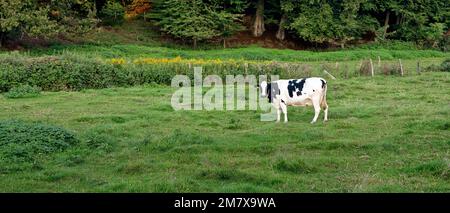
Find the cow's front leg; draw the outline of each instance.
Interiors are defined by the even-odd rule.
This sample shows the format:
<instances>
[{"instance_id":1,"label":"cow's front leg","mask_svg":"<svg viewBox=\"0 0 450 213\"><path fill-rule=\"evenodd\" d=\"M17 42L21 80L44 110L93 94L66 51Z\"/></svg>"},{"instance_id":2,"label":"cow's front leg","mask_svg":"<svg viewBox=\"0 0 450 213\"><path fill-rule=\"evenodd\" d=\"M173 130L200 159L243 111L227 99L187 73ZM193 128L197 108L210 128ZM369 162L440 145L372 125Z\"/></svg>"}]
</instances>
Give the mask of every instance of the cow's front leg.
<instances>
[{"instance_id":1,"label":"cow's front leg","mask_svg":"<svg viewBox=\"0 0 450 213\"><path fill-rule=\"evenodd\" d=\"M281 111L280 104L278 99L273 99L273 106L277 111L277 119L276 121L277 123L280 122L280 117Z\"/></svg>"},{"instance_id":2,"label":"cow's front leg","mask_svg":"<svg viewBox=\"0 0 450 213\"><path fill-rule=\"evenodd\" d=\"M286 103L282 100L281 99L281 104L280 104L282 112L283 112L284 116L284 122L286 123L288 122L287 111L287 107Z\"/></svg>"},{"instance_id":3,"label":"cow's front leg","mask_svg":"<svg viewBox=\"0 0 450 213\"><path fill-rule=\"evenodd\" d=\"M313 102L313 106L315 111L315 115L312 121L311 120L311 124L315 123L317 120L319 116L320 112L320 100L316 99L313 99L312 102Z\"/></svg>"}]
</instances>

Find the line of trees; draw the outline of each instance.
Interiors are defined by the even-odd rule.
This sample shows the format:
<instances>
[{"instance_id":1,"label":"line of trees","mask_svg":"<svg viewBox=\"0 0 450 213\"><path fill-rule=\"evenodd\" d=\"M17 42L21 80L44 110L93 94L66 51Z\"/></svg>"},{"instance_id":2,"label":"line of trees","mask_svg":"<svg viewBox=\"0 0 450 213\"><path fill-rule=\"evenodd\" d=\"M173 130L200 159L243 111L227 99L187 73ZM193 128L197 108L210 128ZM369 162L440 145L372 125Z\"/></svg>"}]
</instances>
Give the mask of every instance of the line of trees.
<instances>
[{"instance_id":1,"label":"line of trees","mask_svg":"<svg viewBox=\"0 0 450 213\"><path fill-rule=\"evenodd\" d=\"M206 40L219 36L224 39L239 30L244 16L251 16L251 24L246 26L253 36L258 37L262 36L266 30L268 25L277 27L276 38L283 41L287 34L307 42L332 44L344 47L348 43L369 35L379 40L394 39L417 42L421 44L436 47L443 38L450 25L450 5L447 0L305 0L168 0L166 1L154 1L155 6L152 17L164 32L176 37L193 41L194 46L198 40ZM219 13L221 18L217 18ZM223 27L225 23L228 27Z\"/></svg>"},{"instance_id":2,"label":"line of trees","mask_svg":"<svg viewBox=\"0 0 450 213\"><path fill-rule=\"evenodd\" d=\"M226 39L245 29L249 30L254 37L261 37L268 28L276 28L276 39L285 40L288 36L306 42L321 44L331 44L344 47L350 42L369 36L378 40L396 40L413 41L419 44L436 47L443 41L450 25L450 6L447 0L295 0L93 0L0 0L0 46L7 39L13 37L30 36L49 37L59 33L82 32L87 31L101 22L105 24L120 24L123 20L126 8L135 8L144 5L146 9L151 8L144 16L148 20L152 21L165 33L176 38L191 42L196 47L198 42L221 38L225 48L227 43Z\"/></svg>"}]
</instances>

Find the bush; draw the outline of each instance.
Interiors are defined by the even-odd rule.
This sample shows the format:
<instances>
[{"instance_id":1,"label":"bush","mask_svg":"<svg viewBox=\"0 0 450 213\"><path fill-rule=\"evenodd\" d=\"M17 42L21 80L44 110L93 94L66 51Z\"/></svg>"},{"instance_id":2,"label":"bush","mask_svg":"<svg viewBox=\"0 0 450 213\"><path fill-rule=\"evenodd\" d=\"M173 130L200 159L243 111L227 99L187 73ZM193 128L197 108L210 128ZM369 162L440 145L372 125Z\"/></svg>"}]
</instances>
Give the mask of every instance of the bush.
<instances>
[{"instance_id":1,"label":"bush","mask_svg":"<svg viewBox=\"0 0 450 213\"><path fill-rule=\"evenodd\" d=\"M35 97L39 95L41 90L40 89L39 87L34 86L34 87L27 85L21 85L17 87L14 87L8 92L4 94L5 97L10 98L20 98Z\"/></svg>"},{"instance_id":2,"label":"bush","mask_svg":"<svg viewBox=\"0 0 450 213\"><path fill-rule=\"evenodd\" d=\"M4 121L0 121L0 156L1 166L0 170L5 170L5 166L12 168L11 166L18 166L16 165L7 165L10 164L19 164L23 163L31 165L35 163L42 155L62 151L78 143L78 139L71 133L63 128L44 124L34 123L30 123L14 120L6 120Z\"/></svg>"},{"instance_id":3,"label":"bush","mask_svg":"<svg viewBox=\"0 0 450 213\"><path fill-rule=\"evenodd\" d=\"M440 66L440 70L444 72L450 72L450 58L448 59L446 59Z\"/></svg>"}]
</instances>

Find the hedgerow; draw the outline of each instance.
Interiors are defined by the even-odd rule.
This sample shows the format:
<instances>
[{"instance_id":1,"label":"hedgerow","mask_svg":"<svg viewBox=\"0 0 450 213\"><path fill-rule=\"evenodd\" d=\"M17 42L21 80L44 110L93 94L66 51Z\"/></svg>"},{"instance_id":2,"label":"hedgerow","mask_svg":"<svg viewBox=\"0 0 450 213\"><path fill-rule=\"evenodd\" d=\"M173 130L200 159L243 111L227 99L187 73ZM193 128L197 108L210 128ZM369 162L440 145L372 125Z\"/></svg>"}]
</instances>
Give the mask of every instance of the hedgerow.
<instances>
[{"instance_id":1,"label":"hedgerow","mask_svg":"<svg viewBox=\"0 0 450 213\"><path fill-rule=\"evenodd\" d=\"M364 61L340 65L336 63L302 63L267 61L252 61L241 59L183 59L179 57L169 58L140 58L132 60L120 58L107 59L95 58L68 53L56 56L46 56L34 57L16 53L0 55L0 92L6 92L22 85L28 85L32 87L38 87L45 91L96 89L118 86L130 86L150 83L171 84L172 78L176 75L186 75L193 79L195 66L202 66L203 76L214 74L223 78L227 75L277 75L281 78L295 78L324 75L324 70L337 77L349 77L363 75L360 71ZM384 73L381 65L374 66L376 74Z\"/></svg>"}]
</instances>

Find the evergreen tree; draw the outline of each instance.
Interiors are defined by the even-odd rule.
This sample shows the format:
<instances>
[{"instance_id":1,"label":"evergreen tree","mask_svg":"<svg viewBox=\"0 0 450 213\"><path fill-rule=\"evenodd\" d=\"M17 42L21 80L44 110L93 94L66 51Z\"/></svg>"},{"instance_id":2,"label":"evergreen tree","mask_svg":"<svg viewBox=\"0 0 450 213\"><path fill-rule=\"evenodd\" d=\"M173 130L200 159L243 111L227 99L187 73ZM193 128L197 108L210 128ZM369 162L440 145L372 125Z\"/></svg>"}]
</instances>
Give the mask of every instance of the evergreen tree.
<instances>
[{"instance_id":1,"label":"evergreen tree","mask_svg":"<svg viewBox=\"0 0 450 213\"><path fill-rule=\"evenodd\" d=\"M193 43L194 48L196 48L199 41L207 40L218 36L225 38L233 34L235 31L239 29L237 22L238 15L232 14L225 11L218 11L210 4L205 3L201 0L169 0L164 2L159 2L156 6L154 14L152 17L160 27L162 31L168 34L181 39L187 39Z\"/></svg>"}]
</instances>

